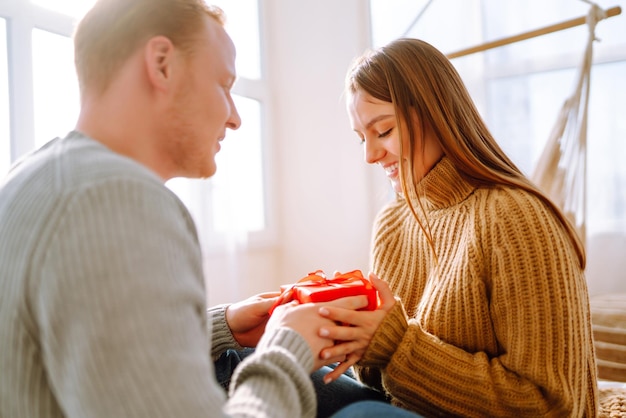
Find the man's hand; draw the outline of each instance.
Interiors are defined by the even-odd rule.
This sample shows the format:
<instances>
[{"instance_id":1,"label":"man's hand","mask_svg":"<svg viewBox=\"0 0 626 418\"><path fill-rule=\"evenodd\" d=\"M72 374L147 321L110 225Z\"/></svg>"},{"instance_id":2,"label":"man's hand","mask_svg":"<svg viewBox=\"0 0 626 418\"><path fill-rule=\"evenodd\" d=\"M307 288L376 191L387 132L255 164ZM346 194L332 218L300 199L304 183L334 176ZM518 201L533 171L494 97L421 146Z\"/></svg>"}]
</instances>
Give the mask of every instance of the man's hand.
<instances>
[{"instance_id":1,"label":"man's hand","mask_svg":"<svg viewBox=\"0 0 626 418\"><path fill-rule=\"evenodd\" d=\"M242 301L233 304L228 307L226 311L226 320L236 341L243 347L255 347L264 332L266 324L269 318L269 310L278 298L281 292L269 292L256 295Z\"/></svg>"}]
</instances>

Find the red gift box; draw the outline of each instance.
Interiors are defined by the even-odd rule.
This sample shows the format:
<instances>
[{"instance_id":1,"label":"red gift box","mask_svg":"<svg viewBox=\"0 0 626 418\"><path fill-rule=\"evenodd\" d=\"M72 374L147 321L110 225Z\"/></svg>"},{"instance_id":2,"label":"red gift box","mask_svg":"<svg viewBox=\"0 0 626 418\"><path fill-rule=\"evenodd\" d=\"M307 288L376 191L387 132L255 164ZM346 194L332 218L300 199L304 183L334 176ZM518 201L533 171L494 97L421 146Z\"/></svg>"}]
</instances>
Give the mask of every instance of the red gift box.
<instances>
[{"instance_id":1,"label":"red gift box","mask_svg":"<svg viewBox=\"0 0 626 418\"><path fill-rule=\"evenodd\" d=\"M336 276L333 278L328 279L322 270L318 270L305 277L294 284L280 286L282 292L277 302L270 308L270 315L277 306L295 300L299 301L300 303L323 302L331 301L339 298L351 296L365 295L368 299L368 306L361 310L375 310L378 306L378 298L376 290L369 281L364 278L360 270L356 270Z\"/></svg>"}]
</instances>

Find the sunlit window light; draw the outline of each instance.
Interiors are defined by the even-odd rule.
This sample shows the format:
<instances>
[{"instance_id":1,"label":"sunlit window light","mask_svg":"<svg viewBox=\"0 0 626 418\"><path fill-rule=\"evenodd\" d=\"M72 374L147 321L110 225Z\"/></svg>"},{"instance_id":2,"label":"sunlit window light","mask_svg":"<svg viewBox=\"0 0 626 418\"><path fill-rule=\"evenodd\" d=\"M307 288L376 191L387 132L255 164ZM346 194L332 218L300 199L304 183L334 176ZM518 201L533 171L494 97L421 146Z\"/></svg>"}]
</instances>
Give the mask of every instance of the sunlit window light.
<instances>
[{"instance_id":1,"label":"sunlit window light","mask_svg":"<svg viewBox=\"0 0 626 418\"><path fill-rule=\"evenodd\" d=\"M257 79L261 78L261 73L259 15L258 0L217 0L206 2L222 8L226 16L226 23L225 28L237 48L237 58L236 63L238 76L250 79Z\"/></svg>"},{"instance_id":2,"label":"sunlit window light","mask_svg":"<svg viewBox=\"0 0 626 418\"><path fill-rule=\"evenodd\" d=\"M38 29L33 29L33 79L34 101L35 131L35 147L40 146L57 136L64 136L75 124L79 111L79 99L78 84L73 63L73 46L71 38Z\"/></svg>"}]
</instances>

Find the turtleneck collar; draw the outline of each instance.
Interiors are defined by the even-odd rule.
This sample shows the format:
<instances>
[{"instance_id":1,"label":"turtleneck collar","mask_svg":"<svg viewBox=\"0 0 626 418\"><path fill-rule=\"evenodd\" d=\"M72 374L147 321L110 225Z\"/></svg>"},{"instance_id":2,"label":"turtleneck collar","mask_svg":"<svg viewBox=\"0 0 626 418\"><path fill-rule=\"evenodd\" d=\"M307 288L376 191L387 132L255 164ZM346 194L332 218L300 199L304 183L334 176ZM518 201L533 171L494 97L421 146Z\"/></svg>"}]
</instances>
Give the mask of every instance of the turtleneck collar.
<instances>
[{"instance_id":1,"label":"turtleneck collar","mask_svg":"<svg viewBox=\"0 0 626 418\"><path fill-rule=\"evenodd\" d=\"M445 155L427 174L417 185L417 194L423 199L422 204L427 211L441 209L455 205L466 199L477 187L462 177L450 159Z\"/></svg>"}]
</instances>

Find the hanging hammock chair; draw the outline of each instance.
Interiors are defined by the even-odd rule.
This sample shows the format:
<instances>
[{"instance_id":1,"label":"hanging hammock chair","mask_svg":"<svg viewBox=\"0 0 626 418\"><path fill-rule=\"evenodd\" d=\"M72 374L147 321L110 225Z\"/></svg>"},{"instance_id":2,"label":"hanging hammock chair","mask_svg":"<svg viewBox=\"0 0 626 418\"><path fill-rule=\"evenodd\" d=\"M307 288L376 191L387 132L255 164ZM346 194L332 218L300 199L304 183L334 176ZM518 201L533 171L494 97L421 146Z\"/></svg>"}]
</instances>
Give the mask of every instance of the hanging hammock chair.
<instances>
[{"instance_id":1,"label":"hanging hammock chair","mask_svg":"<svg viewBox=\"0 0 626 418\"><path fill-rule=\"evenodd\" d=\"M590 78L596 23L607 17L605 11L592 2L587 19L589 32L585 51L576 82L574 91L570 97L565 100L545 147L531 176L532 180L563 210L566 216L575 227L582 241L585 242L586 236L585 218L586 212L586 159L587 137L588 107L590 84Z\"/></svg>"}]
</instances>

